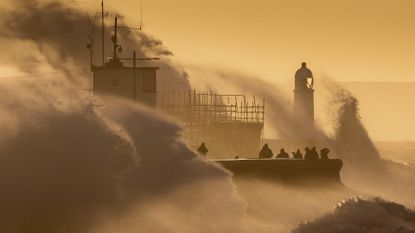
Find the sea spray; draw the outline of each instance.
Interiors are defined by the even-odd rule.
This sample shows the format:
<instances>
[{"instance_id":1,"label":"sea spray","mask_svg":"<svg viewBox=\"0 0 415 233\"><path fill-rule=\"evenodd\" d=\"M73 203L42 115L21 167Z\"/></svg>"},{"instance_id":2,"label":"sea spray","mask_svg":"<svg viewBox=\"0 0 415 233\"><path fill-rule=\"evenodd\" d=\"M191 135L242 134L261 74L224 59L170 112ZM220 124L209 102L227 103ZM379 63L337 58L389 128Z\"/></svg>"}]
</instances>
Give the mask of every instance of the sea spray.
<instances>
[{"instance_id":1,"label":"sea spray","mask_svg":"<svg viewBox=\"0 0 415 233\"><path fill-rule=\"evenodd\" d=\"M31 92L23 87L12 96L4 96L0 109L10 108L6 103L12 103L16 123L14 127L9 127L6 122L0 122L1 128L8 129L0 142L0 186L2 190L0 194L0 231L5 233L20 232L94 232L97 227L120 224L117 231L136 232L147 228L154 232L166 231L173 232L204 232L197 228L203 225L207 232L229 232L228 221L238 222L243 216L245 205L236 192L227 172L216 165L203 161L182 143L179 136L180 128L152 111L134 103L109 97L104 104L88 94L74 92L61 86L60 92L68 96L55 96L46 94L51 86L43 83L44 93ZM172 221L168 221L163 213L163 205L152 205L152 203L164 203L171 208L166 213L172 214ZM162 217L163 227L145 223L152 222L155 213ZM189 217L192 221L187 228L176 225L179 221L185 223ZM130 221L137 222L126 229L122 228ZM139 213L140 218L132 218L133 213ZM212 211L219 211L221 215L211 215ZM152 206L152 212L141 213ZM39 102L39 109L31 104Z\"/></svg>"},{"instance_id":2,"label":"sea spray","mask_svg":"<svg viewBox=\"0 0 415 233\"><path fill-rule=\"evenodd\" d=\"M322 82L325 90L328 90L329 94L328 109L332 111L327 114L332 116L334 128L334 135L331 144L335 147L336 151L346 163L352 163L354 167L363 166L369 166L373 169L374 168L382 169L382 165L379 153L376 148L367 131L363 124L360 116L359 101L354 95L339 84L331 80L326 79Z\"/></svg>"},{"instance_id":3,"label":"sea spray","mask_svg":"<svg viewBox=\"0 0 415 233\"><path fill-rule=\"evenodd\" d=\"M410 167L403 164L398 164L383 160L380 156L361 119L359 111L359 101L353 94L331 79L325 78L321 81L321 87L317 93L326 92L328 115L332 122L317 121L314 142L318 145L330 148L332 158L341 158L344 163L341 176L344 183L356 191L366 195L381 196L387 199L413 206L415 201L411 197L415 192L415 190L411 184L415 181L415 171ZM268 126L267 131L276 131L280 138L287 139L295 138L298 126L290 104L289 97L285 96L286 91L258 78L247 75L243 75L238 72L215 70L206 70L200 67L192 67L194 75L202 73L210 82L199 81L195 75L190 76L190 81L202 87L220 92L227 92L231 91L260 97L265 96L267 104L266 109L266 122ZM326 124L330 126L330 135L321 125L327 128Z\"/></svg>"},{"instance_id":4,"label":"sea spray","mask_svg":"<svg viewBox=\"0 0 415 233\"><path fill-rule=\"evenodd\" d=\"M25 79L3 79L1 84L0 117L1 138L0 145L1 157L0 185L4 191L0 195L0 231L5 233L26 232L64 233L73 232L224 232L241 231L239 221L244 216L246 204L238 195L228 172L216 165L199 159L180 139L180 128L157 113L135 103L107 96L104 102L81 89L89 89L90 77L88 56L85 45L94 22L83 12L57 1L47 2L33 1L18 1L0 17L0 23L4 29L0 34L3 50L1 57L2 64L11 64L22 73L28 73ZM148 35L140 32L121 34L120 40L124 47L136 48L139 56L167 56L172 53L165 50L161 42ZM160 89L189 89L185 72L164 58L158 65L162 68L159 81ZM44 70L54 71L47 75L30 75ZM109 39L112 29L108 26L106 35Z\"/></svg>"},{"instance_id":5,"label":"sea spray","mask_svg":"<svg viewBox=\"0 0 415 233\"><path fill-rule=\"evenodd\" d=\"M73 6L59 1L23 0L17 0L7 8L2 9L0 17L0 25L2 29L0 33L1 48L0 60L3 65L10 65L15 67L23 73L44 73L44 71L61 71L66 73L66 78L71 80L81 89L90 89L90 79L91 75L89 71L90 64L89 53L86 48L86 44L91 42L87 37L93 38L92 45L94 51L93 62L96 66L102 64L101 58L100 27L99 21L87 11L74 8ZM124 49L122 56L132 58L133 50L135 50L139 58L150 57L158 57L162 59L156 63L160 67L159 76L159 90L182 89L186 90L190 88L186 72L167 58L173 54L165 47L161 41L141 31L123 31L119 35L119 41ZM111 55L112 47L111 38L114 30L112 17L117 13L123 24L123 15L116 12L106 17L105 40L106 53L105 60ZM81 73L80 68L84 68Z\"/></svg>"},{"instance_id":6,"label":"sea spray","mask_svg":"<svg viewBox=\"0 0 415 233\"><path fill-rule=\"evenodd\" d=\"M414 207L415 203L412 197L415 192L415 188L411 185L415 180L415 170L409 166L382 159L380 155L364 125L360 116L359 101L354 95L339 84L326 79L323 83L331 95L330 100L330 104L334 121L334 137L330 138L329 142L334 152L343 160L345 164L341 174L343 182L348 186L366 195L380 196L386 199Z\"/></svg>"},{"instance_id":7,"label":"sea spray","mask_svg":"<svg viewBox=\"0 0 415 233\"><path fill-rule=\"evenodd\" d=\"M15 66L23 72L31 73L49 69L67 72L62 76L71 83L56 84L56 75L50 75L48 80L26 80L24 85L29 86L16 88L2 85L1 114L3 167L2 184L8 187L4 201L2 232L138 232L242 232L241 225L250 232L258 232L262 225L272 226L286 223L278 218L253 216L254 221L241 220L245 214L245 203L236 192L227 172L214 165L200 160L180 142L178 127L149 110L131 103L110 99L104 102L72 90L82 88L72 85L81 83L88 89L90 73L72 72L74 66L84 68L89 62L85 44L93 22L85 12L74 9L59 2L45 3L30 1L16 1L17 7L6 11L0 18L4 30L0 33L3 49L1 61ZM258 97L266 95L270 110L269 122L281 136L291 137L296 134L289 101L269 84L254 78L246 79L238 77L230 78L231 74L221 72L223 82L238 90L247 90ZM140 32L120 35L123 45L137 48L139 56L168 56L172 54L162 46L161 42ZM160 62L161 70L160 89L188 89L187 73L166 60ZM399 191L411 182L394 182L398 199L405 195L408 201L413 190ZM388 181L378 183L385 188L368 189L368 193L381 193L392 184ZM250 188L257 190L264 188L263 183ZM282 211L288 215L296 215L288 208ZM294 216L287 216L290 220L305 216L301 214ZM108 26L106 36L110 39L112 29ZM347 161L348 154L337 155L343 158ZM263 208L274 204L269 200ZM33 22L39 22L38 27L33 27ZM362 180L358 172L355 178ZM307 202L303 202L303 208L307 208ZM271 195L280 196L278 191ZM409 174L406 181L411 181Z\"/></svg>"},{"instance_id":8,"label":"sea spray","mask_svg":"<svg viewBox=\"0 0 415 233\"><path fill-rule=\"evenodd\" d=\"M317 233L321 232L334 233L343 233L341 232L354 233L406 233L415 232L415 211L408 209L402 205L382 200L378 198L369 200L358 198L354 198L345 201L339 204L332 213L326 215L312 222L302 224L292 231L294 233Z\"/></svg>"}]
</instances>

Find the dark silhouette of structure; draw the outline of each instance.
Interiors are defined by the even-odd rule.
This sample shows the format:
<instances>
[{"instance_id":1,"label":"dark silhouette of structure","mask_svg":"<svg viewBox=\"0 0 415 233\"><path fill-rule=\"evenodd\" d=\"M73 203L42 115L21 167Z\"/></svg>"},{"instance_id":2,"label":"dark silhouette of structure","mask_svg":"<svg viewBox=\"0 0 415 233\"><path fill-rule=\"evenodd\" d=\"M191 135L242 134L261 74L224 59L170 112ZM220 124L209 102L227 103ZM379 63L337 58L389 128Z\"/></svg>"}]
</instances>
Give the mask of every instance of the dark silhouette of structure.
<instances>
[{"instance_id":1,"label":"dark silhouette of structure","mask_svg":"<svg viewBox=\"0 0 415 233\"><path fill-rule=\"evenodd\" d=\"M260 101L257 98L249 99L242 95L222 95L212 92L202 92L195 90L181 91L158 92L157 101L157 108L164 113L171 116L180 121L183 126L182 138L190 148L196 148L203 142L210 146L209 158L219 158L225 155L229 158L233 155L237 155L247 157L257 155L262 146L262 138L265 119L265 98Z\"/></svg>"},{"instance_id":2,"label":"dark silhouette of structure","mask_svg":"<svg viewBox=\"0 0 415 233\"><path fill-rule=\"evenodd\" d=\"M200 155L206 156L208 152L208 150L205 145L205 143L201 143L201 144L197 150Z\"/></svg>"},{"instance_id":3,"label":"dark silhouette of structure","mask_svg":"<svg viewBox=\"0 0 415 233\"><path fill-rule=\"evenodd\" d=\"M90 51L91 61L91 69L93 73L92 88L94 93L100 95L112 95L126 98L145 104L151 107L156 107L157 99L157 71L160 67L136 64L143 61L157 60L160 58L137 58L135 50L131 57L120 58L118 53L123 51L118 39L118 18L115 16L114 34L111 39L113 44L113 53L111 58L105 59L104 45L102 48L102 65L94 65L92 60L94 47L92 43L87 45L87 47ZM104 31L104 21L102 21L102 31ZM102 39L104 44L104 33Z\"/></svg>"},{"instance_id":4,"label":"dark silhouette of structure","mask_svg":"<svg viewBox=\"0 0 415 233\"><path fill-rule=\"evenodd\" d=\"M298 126L300 134L299 137L303 139L309 139L313 138L314 132L314 78L312 73L310 69L308 69L305 62L303 62L301 68L295 72L295 78L294 103L294 113L298 118Z\"/></svg>"},{"instance_id":5,"label":"dark silhouette of structure","mask_svg":"<svg viewBox=\"0 0 415 233\"><path fill-rule=\"evenodd\" d=\"M306 64L307 63L303 62L300 69L296 71L295 78L295 88L296 90L307 89L313 89L314 81L312 71L306 67ZM311 83L308 82L308 79L311 79Z\"/></svg>"},{"instance_id":6,"label":"dark silhouette of structure","mask_svg":"<svg viewBox=\"0 0 415 233\"><path fill-rule=\"evenodd\" d=\"M300 150L298 148L296 152L292 152L294 160L295 159L303 159L303 156Z\"/></svg>"},{"instance_id":7,"label":"dark silhouette of structure","mask_svg":"<svg viewBox=\"0 0 415 233\"><path fill-rule=\"evenodd\" d=\"M269 148L268 144L264 144L264 145L261 150L259 154L259 158L261 159L268 158L272 158L273 154L272 150Z\"/></svg>"},{"instance_id":8,"label":"dark silhouette of structure","mask_svg":"<svg viewBox=\"0 0 415 233\"><path fill-rule=\"evenodd\" d=\"M284 148L283 147L280 151L280 152L276 157L277 159L281 159L283 158L285 159L290 158L288 153L286 152Z\"/></svg>"},{"instance_id":9,"label":"dark silhouette of structure","mask_svg":"<svg viewBox=\"0 0 415 233\"><path fill-rule=\"evenodd\" d=\"M286 183L292 185L299 185L302 187L308 186L314 188L328 187L333 184L337 185L341 184L340 171L343 165L342 161L338 159L318 160L281 159L247 159L231 160L225 159L227 160L212 160L217 162L233 173L235 178L259 178L265 180L274 181L282 183Z\"/></svg>"},{"instance_id":10,"label":"dark silhouette of structure","mask_svg":"<svg viewBox=\"0 0 415 233\"><path fill-rule=\"evenodd\" d=\"M328 148L323 148L322 150L321 148L320 155L321 159L328 159L328 155L330 151Z\"/></svg>"},{"instance_id":11,"label":"dark silhouette of structure","mask_svg":"<svg viewBox=\"0 0 415 233\"><path fill-rule=\"evenodd\" d=\"M273 153L268 144L264 144L259 153L259 159L245 159L241 156L251 157L257 153L263 142L262 138L265 119L265 99L258 101L254 97L252 101L243 95L221 95L211 92L201 92L196 90L158 91L157 86L157 74L159 67L149 62L142 63L142 61L158 60L158 58L138 58L135 51L126 57L122 55L121 41L118 35L118 30L127 27L118 27L118 19L115 17L114 33L111 39L113 47L111 57L106 59L104 43L105 30L104 17L104 6L102 3L102 63L93 60L95 49L93 37L87 47L90 51L91 69L93 73L92 88L93 92L98 95L112 95L136 101L157 109L179 120L184 127L183 138L189 148L198 148L197 152L206 159L207 152L211 161L217 162L234 173L235 177L244 176L261 177L286 182L293 181L303 183L308 179L316 179L325 183L329 182L340 183L340 177L339 172L342 166L342 160L328 159L328 149L321 152L321 160L318 159L318 154L315 147L311 150L307 147L304 157L299 149L295 152L292 160L283 148L274 160ZM298 116L298 138L284 138L288 142L292 141L296 143L294 148L302 147L306 145L313 145L314 125L314 75L307 67L306 63L302 63L301 67L295 74L294 107L295 116ZM215 160L211 159L224 155L234 159ZM275 146L289 148L287 144ZM213 146L207 150L206 144Z\"/></svg>"},{"instance_id":12,"label":"dark silhouette of structure","mask_svg":"<svg viewBox=\"0 0 415 233\"><path fill-rule=\"evenodd\" d=\"M134 50L130 56L123 57L119 29L126 30L135 29L118 25L118 20L116 16L113 30L111 55L110 59L105 57L104 46L102 50L102 62L94 62L93 58L100 49L94 46L94 38L87 44L90 54L91 69L93 73L92 82L92 89L93 93L100 96L111 95L136 101L158 110L173 117L183 125L183 139L190 148L197 148L202 141L212 146L209 153L209 157L219 157L225 155L251 156L256 154L261 147L264 124L265 110L265 99L258 101L254 96L252 100L243 95L222 95L211 92L202 92L195 90L176 90L158 91L157 75L159 68L155 63L149 62L160 58L139 58ZM102 16L102 32L105 32L104 21L104 16ZM104 41L104 33L101 40Z\"/></svg>"}]
</instances>

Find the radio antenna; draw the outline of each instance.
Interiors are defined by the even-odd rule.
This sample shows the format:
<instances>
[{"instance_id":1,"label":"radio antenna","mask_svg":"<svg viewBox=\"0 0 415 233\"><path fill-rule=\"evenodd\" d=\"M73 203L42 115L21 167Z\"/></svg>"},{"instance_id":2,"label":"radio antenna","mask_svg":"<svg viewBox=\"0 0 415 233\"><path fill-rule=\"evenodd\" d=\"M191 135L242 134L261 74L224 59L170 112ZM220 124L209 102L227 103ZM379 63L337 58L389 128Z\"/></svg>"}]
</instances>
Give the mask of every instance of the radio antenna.
<instances>
[{"instance_id":1,"label":"radio antenna","mask_svg":"<svg viewBox=\"0 0 415 233\"><path fill-rule=\"evenodd\" d=\"M117 33L118 27L118 16L116 16L115 19L114 35L113 38L113 60L116 60L117 58L118 39L117 37L118 37Z\"/></svg>"},{"instance_id":2,"label":"radio antenna","mask_svg":"<svg viewBox=\"0 0 415 233\"><path fill-rule=\"evenodd\" d=\"M101 3L102 9L101 13L102 19L102 28L101 32L102 30L102 36L101 34L102 38L102 64L104 67L105 63L105 38L104 40L105 36L105 30L104 13L104 0L102 0L102 5Z\"/></svg>"},{"instance_id":3,"label":"radio antenna","mask_svg":"<svg viewBox=\"0 0 415 233\"><path fill-rule=\"evenodd\" d=\"M143 18L143 1L141 0L140 3L140 23L139 28L140 32L142 30Z\"/></svg>"}]
</instances>

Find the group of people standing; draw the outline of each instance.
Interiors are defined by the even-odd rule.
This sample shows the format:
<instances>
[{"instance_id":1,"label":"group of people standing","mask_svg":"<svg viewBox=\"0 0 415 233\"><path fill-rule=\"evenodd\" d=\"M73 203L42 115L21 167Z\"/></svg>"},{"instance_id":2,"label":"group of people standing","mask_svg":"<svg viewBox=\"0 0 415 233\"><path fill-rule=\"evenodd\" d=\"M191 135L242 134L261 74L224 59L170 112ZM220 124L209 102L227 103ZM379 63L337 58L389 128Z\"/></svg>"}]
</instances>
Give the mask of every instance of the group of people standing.
<instances>
[{"instance_id":1,"label":"group of people standing","mask_svg":"<svg viewBox=\"0 0 415 233\"><path fill-rule=\"evenodd\" d=\"M313 148L306 147L304 157L302 153L298 148L296 152L292 152L292 157L286 152L284 148L281 149L279 154L275 157L278 159L291 159L289 158L296 159L303 159L307 160L320 159L328 159L328 155L330 151L328 148L324 148L320 150L320 155L317 151L316 147L311 147ZM266 143L262 148L259 154L259 158L262 159L271 158L274 156L272 151Z\"/></svg>"},{"instance_id":2,"label":"group of people standing","mask_svg":"<svg viewBox=\"0 0 415 233\"><path fill-rule=\"evenodd\" d=\"M276 159L303 159L307 160L324 159L328 159L328 155L330 151L328 148L324 148L320 150L320 155L317 151L316 147L311 147L313 148L306 147L304 157L302 153L298 148L296 152L292 152L292 157L286 152L284 148L281 148L280 152L277 156L276 154ZM262 147L262 148L259 154L259 158L262 159L268 159L273 157L274 155L272 151L269 147L267 143ZM206 143L202 143L197 150L199 154L205 157L207 156L208 150L205 144Z\"/></svg>"}]
</instances>

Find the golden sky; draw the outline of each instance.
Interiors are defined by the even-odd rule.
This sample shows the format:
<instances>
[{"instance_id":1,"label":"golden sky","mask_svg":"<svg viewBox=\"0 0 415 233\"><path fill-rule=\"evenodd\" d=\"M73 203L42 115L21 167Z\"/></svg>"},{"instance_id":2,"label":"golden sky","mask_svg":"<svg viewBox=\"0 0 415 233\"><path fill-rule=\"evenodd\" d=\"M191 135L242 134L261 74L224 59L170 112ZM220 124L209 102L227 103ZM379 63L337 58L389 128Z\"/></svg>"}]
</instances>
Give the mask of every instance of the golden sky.
<instances>
[{"instance_id":1,"label":"golden sky","mask_svg":"<svg viewBox=\"0 0 415 233\"><path fill-rule=\"evenodd\" d=\"M242 73L251 74L271 82L292 83L294 73L302 61L306 61L317 79L328 77L338 81L369 81L384 82L378 89L369 83L362 85L349 85L360 100L363 120L369 131L378 140L415 140L415 126L412 122L415 117L415 109L411 106L415 96L415 86L402 83L389 88L387 82L415 82L415 24L415 0L258 0L254 1L238 0L142 0L144 8L144 31L162 40L167 47L175 53L174 60L186 65L194 65L219 69L230 69ZM138 26L140 15L140 0L105 0L107 9L116 10L128 17L130 26ZM60 0L77 6L87 8L91 13L100 10L101 0ZM3 76L14 72L12 68L2 67ZM8 1L1 0L0 6ZM388 99L378 100L387 95Z\"/></svg>"},{"instance_id":2,"label":"golden sky","mask_svg":"<svg viewBox=\"0 0 415 233\"><path fill-rule=\"evenodd\" d=\"M176 55L175 59L185 64L209 66L215 68L227 68L256 75L271 82L280 82L291 83L295 71L302 61L306 61L315 74L316 78L329 77L338 81L415 82L415 13L415 0L258 0L254 1L238 0L143 0L144 10L144 30L162 40ZM389 94L383 92L389 91L387 82L378 89L369 84L351 86L361 102L363 120L371 135L378 140L415 140L415 125L411 121L415 116L415 110L408 105L415 96L404 84L394 86L388 101L376 99ZM107 4L126 14L137 26L139 21L139 0L106 0ZM92 6L95 1L87 0Z\"/></svg>"},{"instance_id":3,"label":"golden sky","mask_svg":"<svg viewBox=\"0 0 415 233\"><path fill-rule=\"evenodd\" d=\"M258 0L254 1L238 0L143 0L144 10L144 30L163 40L167 47L176 53L176 58L184 63L209 65L215 67L225 67L245 71L273 81L288 81L301 61L306 61L316 74L332 77L337 80L394 81L415 81L415 70L413 66L415 58L415 0L299 0ZM107 5L117 8L121 12L126 14L138 24L139 18L139 0L106 0ZM100 7L100 0L82 0L92 6Z\"/></svg>"}]
</instances>

